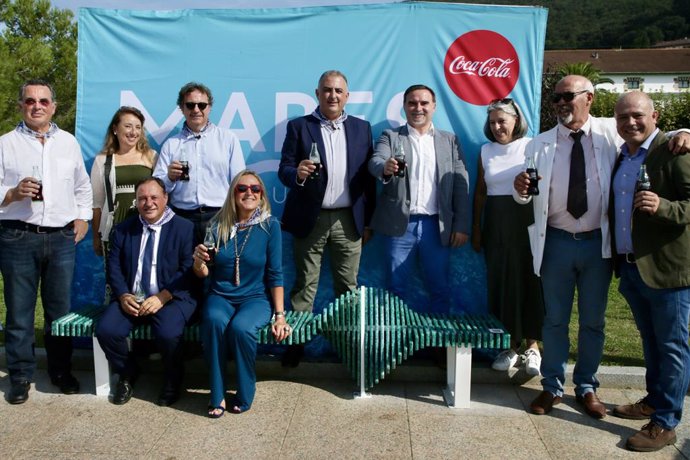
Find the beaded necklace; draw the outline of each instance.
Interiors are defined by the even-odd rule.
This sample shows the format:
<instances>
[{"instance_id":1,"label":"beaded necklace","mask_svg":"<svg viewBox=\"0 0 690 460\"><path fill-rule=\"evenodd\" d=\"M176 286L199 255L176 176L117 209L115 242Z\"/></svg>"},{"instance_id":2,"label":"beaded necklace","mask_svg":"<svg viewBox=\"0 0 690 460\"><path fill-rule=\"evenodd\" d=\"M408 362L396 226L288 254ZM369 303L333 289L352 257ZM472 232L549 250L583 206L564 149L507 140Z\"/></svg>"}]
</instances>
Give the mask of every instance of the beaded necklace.
<instances>
[{"instance_id":1,"label":"beaded necklace","mask_svg":"<svg viewBox=\"0 0 690 460\"><path fill-rule=\"evenodd\" d=\"M249 238L252 230L254 226L252 225L247 229L246 234L241 246L238 251L238 246L239 232L235 235L234 242L235 257L234 270L234 285L239 287L240 283L240 258L245 248Z\"/></svg>"}]
</instances>

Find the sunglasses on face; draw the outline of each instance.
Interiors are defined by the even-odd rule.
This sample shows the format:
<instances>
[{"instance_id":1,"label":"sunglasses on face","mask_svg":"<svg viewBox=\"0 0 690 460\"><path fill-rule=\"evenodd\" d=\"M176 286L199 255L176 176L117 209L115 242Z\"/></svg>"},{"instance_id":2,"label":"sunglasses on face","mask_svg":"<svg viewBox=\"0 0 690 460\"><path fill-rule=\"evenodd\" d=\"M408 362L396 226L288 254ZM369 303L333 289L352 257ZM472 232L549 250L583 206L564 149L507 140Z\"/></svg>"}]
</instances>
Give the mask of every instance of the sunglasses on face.
<instances>
[{"instance_id":1,"label":"sunglasses on face","mask_svg":"<svg viewBox=\"0 0 690 460\"><path fill-rule=\"evenodd\" d=\"M260 185L254 184L250 185L242 184L238 184L235 188L235 192L238 193L244 193L248 191L249 189L253 194L258 194L262 192L262 189Z\"/></svg>"},{"instance_id":2,"label":"sunglasses on face","mask_svg":"<svg viewBox=\"0 0 690 460\"><path fill-rule=\"evenodd\" d=\"M39 104L44 107L50 106L51 102L49 99L45 98L38 100L32 98L28 98L23 101L26 106L32 106L36 104Z\"/></svg>"},{"instance_id":3,"label":"sunglasses on face","mask_svg":"<svg viewBox=\"0 0 690 460\"><path fill-rule=\"evenodd\" d=\"M511 104L513 103L513 99L511 98L503 98L501 99L495 99L490 102L491 105L496 104Z\"/></svg>"},{"instance_id":4,"label":"sunglasses on face","mask_svg":"<svg viewBox=\"0 0 690 460\"><path fill-rule=\"evenodd\" d=\"M553 93L551 97L552 103L558 103L562 98L566 102L571 102L577 95L582 94L588 92L588 90L580 90L582 91L573 92Z\"/></svg>"},{"instance_id":5,"label":"sunglasses on face","mask_svg":"<svg viewBox=\"0 0 690 460\"><path fill-rule=\"evenodd\" d=\"M194 110L195 106L198 106L201 111L205 110L208 107L209 103L205 102L185 102L184 105L189 111Z\"/></svg>"}]
</instances>

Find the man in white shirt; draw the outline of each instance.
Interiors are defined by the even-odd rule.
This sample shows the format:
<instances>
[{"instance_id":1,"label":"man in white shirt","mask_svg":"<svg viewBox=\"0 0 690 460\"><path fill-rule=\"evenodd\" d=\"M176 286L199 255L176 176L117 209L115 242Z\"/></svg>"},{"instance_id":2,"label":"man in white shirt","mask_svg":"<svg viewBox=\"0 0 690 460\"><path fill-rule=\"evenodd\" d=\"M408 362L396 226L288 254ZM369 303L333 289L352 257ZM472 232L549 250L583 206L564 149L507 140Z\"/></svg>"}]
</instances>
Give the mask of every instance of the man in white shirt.
<instances>
[{"instance_id":1,"label":"man in white shirt","mask_svg":"<svg viewBox=\"0 0 690 460\"><path fill-rule=\"evenodd\" d=\"M373 156L369 163L369 172L384 183L372 221L373 230L387 236L386 248L389 256L387 285L392 292L406 300L410 279L419 260L427 289L430 295L430 303L424 310L445 313L450 311L449 265L451 248L456 248L467 242L470 229L469 181L463 153L456 136L452 133L435 129L432 120L436 105L435 95L432 89L424 85L413 85L404 92L404 102L407 124L396 129L384 131L377 142ZM405 154L405 165L394 157L401 146Z\"/></svg>"},{"instance_id":2,"label":"man in white shirt","mask_svg":"<svg viewBox=\"0 0 690 460\"><path fill-rule=\"evenodd\" d=\"M207 223L224 203L230 183L236 174L245 169L245 162L239 139L228 129L221 128L210 122L208 118L213 104L213 97L210 89L201 83L191 82L184 85L178 93L177 105L185 116L185 122L181 131L167 140L162 147L152 176L163 179L170 201L170 205L175 213L192 221L195 226L195 244L202 243ZM186 164L187 169L182 168Z\"/></svg>"},{"instance_id":3,"label":"man in white shirt","mask_svg":"<svg viewBox=\"0 0 690 460\"><path fill-rule=\"evenodd\" d=\"M79 383L71 373L72 344L70 338L54 337L50 334L52 322L70 311L71 286L75 262L75 246L86 234L92 214L92 192L79 145L72 135L60 129L51 121L56 109L56 94L49 83L39 80L29 80L19 90L19 105L23 120L15 129L0 138L0 268L4 281L4 296L7 309L5 339L6 355L11 387L6 397L11 404L21 404L27 400L36 364L34 352L34 319L39 280L45 319L44 333L49 375L53 384L66 394L79 393Z\"/></svg>"}]
</instances>

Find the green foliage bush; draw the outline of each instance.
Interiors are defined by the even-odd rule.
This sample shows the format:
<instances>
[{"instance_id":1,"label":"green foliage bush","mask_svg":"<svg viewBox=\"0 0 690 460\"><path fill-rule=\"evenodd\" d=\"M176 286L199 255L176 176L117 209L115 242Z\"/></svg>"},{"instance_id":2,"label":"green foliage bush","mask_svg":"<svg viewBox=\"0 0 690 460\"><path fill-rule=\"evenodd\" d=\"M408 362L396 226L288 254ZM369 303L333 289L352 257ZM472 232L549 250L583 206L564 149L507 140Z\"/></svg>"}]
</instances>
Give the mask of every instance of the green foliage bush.
<instances>
[{"instance_id":1,"label":"green foliage bush","mask_svg":"<svg viewBox=\"0 0 690 460\"><path fill-rule=\"evenodd\" d=\"M690 128L690 93L686 92L684 93L651 93L650 96L654 102L655 108L659 113L658 126L662 131L670 131L682 128ZM591 111L592 116L608 117L613 116L615 104L620 94L604 91L598 91L594 100Z\"/></svg>"}]
</instances>

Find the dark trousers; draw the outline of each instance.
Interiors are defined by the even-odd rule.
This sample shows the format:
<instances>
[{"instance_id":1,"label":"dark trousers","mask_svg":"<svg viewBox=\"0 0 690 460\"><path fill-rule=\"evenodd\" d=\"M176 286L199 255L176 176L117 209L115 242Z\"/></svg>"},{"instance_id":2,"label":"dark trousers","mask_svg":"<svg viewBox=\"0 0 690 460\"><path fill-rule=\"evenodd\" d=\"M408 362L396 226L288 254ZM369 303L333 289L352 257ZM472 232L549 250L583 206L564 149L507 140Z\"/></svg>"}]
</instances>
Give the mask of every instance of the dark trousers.
<instances>
[{"instance_id":1,"label":"dark trousers","mask_svg":"<svg viewBox=\"0 0 690 460\"><path fill-rule=\"evenodd\" d=\"M118 302L110 303L97 325L96 336L114 372L125 378L130 378L135 375L137 371L136 364L129 351L126 339L134 326L142 323L149 322L151 326L157 348L162 355L165 372L166 381L176 384L181 383L183 371L182 356L182 336L186 321L183 313L173 300L166 305L153 315L142 317L135 317L124 313Z\"/></svg>"}]
</instances>

